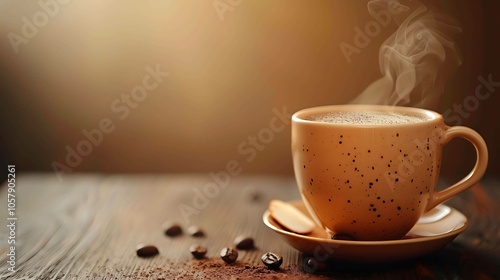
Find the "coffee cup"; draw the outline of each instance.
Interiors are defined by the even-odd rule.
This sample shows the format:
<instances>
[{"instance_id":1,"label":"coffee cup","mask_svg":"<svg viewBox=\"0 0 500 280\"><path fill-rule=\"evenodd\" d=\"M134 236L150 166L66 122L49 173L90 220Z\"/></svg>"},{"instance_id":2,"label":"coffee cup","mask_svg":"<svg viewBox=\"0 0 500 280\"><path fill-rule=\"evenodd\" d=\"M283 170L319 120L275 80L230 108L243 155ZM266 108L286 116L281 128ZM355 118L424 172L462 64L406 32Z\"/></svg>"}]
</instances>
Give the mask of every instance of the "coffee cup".
<instances>
[{"instance_id":1,"label":"coffee cup","mask_svg":"<svg viewBox=\"0 0 500 280\"><path fill-rule=\"evenodd\" d=\"M334 105L306 109L296 112L292 117L292 151L294 171L299 190L306 207L316 223L332 234L347 234L356 240L387 240L403 238L417 222L424 213L467 189L480 180L486 170L488 158L487 147L482 137L472 129L460 126L450 127L446 125L442 115L429 110L408 107L373 105ZM456 137L465 138L475 146L477 154L476 164L471 172L459 182L441 191L435 190L441 165L443 146Z\"/></svg>"}]
</instances>

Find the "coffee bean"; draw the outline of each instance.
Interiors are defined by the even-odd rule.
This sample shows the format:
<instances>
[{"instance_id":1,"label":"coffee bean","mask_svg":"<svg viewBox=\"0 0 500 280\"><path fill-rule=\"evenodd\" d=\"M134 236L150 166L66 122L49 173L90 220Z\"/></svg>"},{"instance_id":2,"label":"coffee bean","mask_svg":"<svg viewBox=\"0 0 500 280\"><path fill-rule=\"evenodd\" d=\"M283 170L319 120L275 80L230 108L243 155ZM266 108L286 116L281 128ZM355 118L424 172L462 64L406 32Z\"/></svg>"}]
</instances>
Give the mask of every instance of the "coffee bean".
<instances>
[{"instance_id":1,"label":"coffee bean","mask_svg":"<svg viewBox=\"0 0 500 280\"><path fill-rule=\"evenodd\" d=\"M327 267L327 263L323 261L320 261L312 257L307 257L303 259L303 270L309 273L316 273L314 272L325 270Z\"/></svg>"},{"instance_id":2,"label":"coffee bean","mask_svg":"<svg viewBox=\"0 0 500 280\"><path fill-rule=\"evenodd\" d=\"M345 234L339 233L334 235L330 238L333 240L355 240L355 238L348 234Z\"/></svg>"},{"instance_id":3,"label":"coffee bean","mask_svg":"<svg viewBox=\"0 0 500 280\"><path fill-rule=\"evenodd\" d=\"M251 194L250 199L252 201L259 201L261 197L260 193L256 192L255 192Z\"/></svg>"},{"instance_id":4,"label":"coffee bean","mask_svg":"<svg viewBox=\"0 0 500 280\"><path fill-rule=\"evenodd\" d=\"M201 237L205 236L203 229L197 226L191 226L188 230L188 234L195 237Z\"/></svg>"},{"instance_id":5,"label":"coffee bean","mask_svg":"<svg viewBox=\"0 0 500 280\"><path fill-rule=\"evenodd\" d=\"M247 187L243 189L242 193L245 199L246 199L252 202L256 202L260 200L261 199L261 195L259 191L252 187Z\"/></svg>"},{"instance_id":6,"label":"coffee bean","mask_svg":"<svg viewBox=\"0 0 500 280\"><path fill-rule=\"evenodd\" d=\"M248 250L254 248L254 242L253 238L245 236L239 236L235 238L234 243L237 249L246 250Z\"/></svg>"},{"instance_id":7,"label":"coffee bean","mask_svg":"<svg viewBox=\"0 0 500 280\"><path fill-rule=\"evenodd\" d=\"M162 226L163 229L165 234L172 237L175 236L182 234L182 229L178 224L173 222L167 221Z\"/></svg>"},{"instance_id":8,"label":"coffee bean","mask_svg":"<svg viewBox=\"0 0 500 280\"><path fill-rule=\"evenodd\" d=\"M280 267L283 261L283 259L281 256L271 252L269 252L262 255L261 259L264 264L270 269L276 269Z\"/></svg>"},{"instance_id":9,"label":"coffee bean","mask_svg":"<svg viewBox=\"0 0 500 280\"><path fill-rule=\"evenodd\" d=\"M152 245L147 245L141 244L137 246L136 251L136 252L139 257L148 257L153 256L159 254L158 248Z\"/></svg>"},{"instance_id":10,"label":"coffee bean","mask_svg":"<svg viewBox=\"0 0 500 280\"><path fill-rule=\"evenodd\" d=\"M247 193L248 200L249 199L251 201L256 201L260 200L261 196L261 194L257 191L253 189L251 190Z\"/></svg>"},{"instance_id":11,"label":"coffee bean","mask_svg":"<svg viewBox=\"0 0 500 280\"><path fill-rule=\"evenodd\" d=\"M197 259L203 259L207 252L207 250L206 248L201 246L198 244L192 244L189 249L192 255Z\"/></svg>"},{"instance_id":12,"label":"coffee bean","mask_svg":"<svg viewBox=\"0 0 500 280\"><path fill-rule=\"evenodd\" d=\"M236 249L234 248L233 248L226 247L221 250L220 255L223 261L229 264L235 262L238 256L238 253Z\"/></svg>"}]
</instances>

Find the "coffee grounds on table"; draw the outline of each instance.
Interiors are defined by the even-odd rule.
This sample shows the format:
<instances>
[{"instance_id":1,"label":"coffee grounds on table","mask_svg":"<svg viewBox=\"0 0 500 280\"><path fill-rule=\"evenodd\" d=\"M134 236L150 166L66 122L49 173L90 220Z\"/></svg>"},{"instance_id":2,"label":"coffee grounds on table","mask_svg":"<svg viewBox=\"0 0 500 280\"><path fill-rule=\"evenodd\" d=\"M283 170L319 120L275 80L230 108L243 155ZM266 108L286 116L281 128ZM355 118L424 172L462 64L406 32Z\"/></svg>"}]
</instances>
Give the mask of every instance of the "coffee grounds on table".
<instances>
[{"instance_id":1,"label":"coffee grounds on table","mask_svg":"<svg viewBox=\"0 0 500 280\"><path fill-rule=\"evenodd\" d=\"M192 260L184 262L178 262L167 260L164 266L160 267L142 267L141 270L124 276L127 279L156 279L160 280L173 279L193 279L194 277L204 279L242 279L240 280L252 279L329 279L325 276L312 274L302 271L300 267L293 267L281 268L277 270L271 270L262 264L256 265L246 264L238 261L232 265L225 264L219 257L214 258L209 258L201 260Z\"/></svg>"}]
</instances>

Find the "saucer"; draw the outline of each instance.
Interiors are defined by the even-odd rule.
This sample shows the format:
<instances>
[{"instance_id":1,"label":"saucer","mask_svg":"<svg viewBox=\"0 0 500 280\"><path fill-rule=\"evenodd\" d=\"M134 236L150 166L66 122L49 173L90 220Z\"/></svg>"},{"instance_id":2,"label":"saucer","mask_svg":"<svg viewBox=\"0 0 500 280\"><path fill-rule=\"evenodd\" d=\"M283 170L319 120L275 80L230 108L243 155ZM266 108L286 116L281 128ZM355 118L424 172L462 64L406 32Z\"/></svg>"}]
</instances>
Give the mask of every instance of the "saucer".
<instances>
[{"instance_id":1,"label":"saucer","mask_svg":"<svg viewBox=\"0 0 500 280\"><path fill-rule=\"evenodd\" d=\"M315 228L310 234L302 235L292 232L283 227L271 217L267 209L263 215L263 222L270 228L281 235L289 245L302 252L320 258L327 255L329 259L336 260L367 263L375 263L397 261L419 257L437 250L448 244L466 228L468 224L467 218L459 211L451 207L441 204L423 215L417 223L403 239L395 240L373 241L332 240L329 234L324 230L319 227ZM311 218L302 201L291 201L290 203Z\"/></svg>"}]
</instances>

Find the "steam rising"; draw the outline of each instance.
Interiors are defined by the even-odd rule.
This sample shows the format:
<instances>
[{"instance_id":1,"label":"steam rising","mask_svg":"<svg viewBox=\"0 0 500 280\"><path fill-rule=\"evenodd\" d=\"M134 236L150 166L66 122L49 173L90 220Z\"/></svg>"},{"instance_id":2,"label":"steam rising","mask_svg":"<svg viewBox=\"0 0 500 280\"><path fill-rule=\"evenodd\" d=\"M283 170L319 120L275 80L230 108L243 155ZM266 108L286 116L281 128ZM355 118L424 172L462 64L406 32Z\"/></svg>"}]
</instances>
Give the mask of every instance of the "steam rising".
<instances>
[{"instance_id":1,"label":"steam rising","mask_svg":"<svg viewBox=\"0 0 500 280\"><path fill-rule=\"evenodd\" d=\"M433 109L437 106L438 101L444 90L445 84L452 70L461 64L454 42L446 35L461 32L459 23L436 11L428 8L417 1L406 0L402 1L394 0L371 0L368 4L369 13L374 15L384 9L389 12L399 27L396 32L387 39L382 45L379 52L379 64L383 77L369 85L359 96L350 103L397 105L401 105Z\"/></svg>"}]
</instances>

